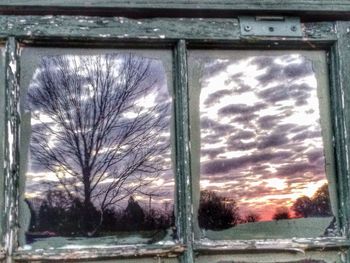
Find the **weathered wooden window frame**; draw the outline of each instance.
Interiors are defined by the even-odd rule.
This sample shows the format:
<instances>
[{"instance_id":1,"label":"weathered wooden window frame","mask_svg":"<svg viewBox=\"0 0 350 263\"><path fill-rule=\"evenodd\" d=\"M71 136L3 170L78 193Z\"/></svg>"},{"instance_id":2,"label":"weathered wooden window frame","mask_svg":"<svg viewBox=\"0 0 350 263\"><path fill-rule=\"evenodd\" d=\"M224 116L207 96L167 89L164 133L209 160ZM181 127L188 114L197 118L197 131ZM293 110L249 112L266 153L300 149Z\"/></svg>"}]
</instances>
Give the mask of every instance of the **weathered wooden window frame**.
<instances>
[{"instance_id":1,"label":"weathered wooden window frame","mask_svg":"<svg viewBox=\"0 0 350 263\"><path fill-rule=\"evenodd\" d=\"M327 22L303 23L303 38L262 37L243 37L240 33L238 18L216 19L176 18L141 19L137 20L117 17L36 16L5 16L0 16L0 37L5 48L5 65L1 73L0 103L4 102L5 107L0 107L0 120L4 127L1 131L4 135L0 145L4 167L4 201L4 205L2 249L0 257L22 261L33 260L61 260L142 257L180 257L181 262L193 262L195 254L223 254L273 252L297 253L312 250L335 250L343 253L348 262L350 258L346 253L350 245L350 166L349 148L350 144L350 75L347 71L350 67L350 53L348 49L350 42L350 22ZM82 47L86 46L103 47L117 47L167 48L173 51L174 65L174 87L176 154L176 200L178 241L175 245L107 247L103 249L81 249L73 250L55 249L47 251L37 251L17 250L19 188L20 147L20 117L19 103L20 81L20 46L29 46ZM194 240L192 232L192 202L190 160L190 128L188 106L188 83L186 53L191 48L260 49L281 50L285 49L326 50L329 58L331 103L333 126L339 208L339 223L342 236L336 237L283 240L219 241Z\"/></svg>"}]
</instances>

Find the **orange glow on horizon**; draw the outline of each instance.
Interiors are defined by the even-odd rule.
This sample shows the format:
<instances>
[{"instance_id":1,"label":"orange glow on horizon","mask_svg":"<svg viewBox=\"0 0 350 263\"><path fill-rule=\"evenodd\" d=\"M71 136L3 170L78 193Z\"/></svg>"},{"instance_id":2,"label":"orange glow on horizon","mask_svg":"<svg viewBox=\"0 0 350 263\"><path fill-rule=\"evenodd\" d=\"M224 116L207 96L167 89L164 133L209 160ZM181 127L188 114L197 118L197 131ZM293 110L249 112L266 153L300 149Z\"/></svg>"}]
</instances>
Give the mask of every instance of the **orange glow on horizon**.
<instances>
[{"instance_id":1,"label":"orange glow on horizon","mask_svg":"<svg viewBox=\"0 0 350 263\"><path fill-rule=\"evenodd\" d=\"M323 184L327 183L327 179L323 179L316 182L305 183L303 187L299 184L297 188L293 189L292 194L287 188L285 193L276 195L272 194L262 196L257 198L241 199L235 198L231 195L228 196L226 190L222 188L225 185L224 183L211 183L210 180L201 180L201 190L212 190L209 188L216 186L224 190L213 190L218 194L226 197L232 198L236 200L240 211L243 216L249 213L255 213L259 215L261 221L268 221L272 220L274 214L277 208L282 207L288 207L291 218L295 217L294 213L291 208L294 202L299 198L303 196L307 196L311 198L315 193ZM272 178L267 180L268 184L267 185L273 190L275 189L282 190L285 185L284 180L277 178ZM259 186L259 183L255 184ZM276 182L276 185L272 184Z\"/></svg>"}]
</instances>

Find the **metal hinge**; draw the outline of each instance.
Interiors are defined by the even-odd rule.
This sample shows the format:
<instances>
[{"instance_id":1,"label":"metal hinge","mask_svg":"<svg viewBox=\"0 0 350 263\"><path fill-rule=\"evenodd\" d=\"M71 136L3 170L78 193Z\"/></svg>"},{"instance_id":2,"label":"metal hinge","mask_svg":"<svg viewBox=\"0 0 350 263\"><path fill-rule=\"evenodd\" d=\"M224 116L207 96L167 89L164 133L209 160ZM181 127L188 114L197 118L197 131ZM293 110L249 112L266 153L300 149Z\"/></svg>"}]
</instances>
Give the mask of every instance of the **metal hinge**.
<instances>
[{"instance_id":1,"label":"metal hinge","mask_svg":"<svg viewBox=\"0 0 350 263\"><path fill-rule=\"evenodd\" d=\"M266 36L271 37L269 36L288 37L302 37L302 32L301 27L300 18L296 17L272 16L239 16L241 35L244 36Z\"/></svg>"}]
</instances>

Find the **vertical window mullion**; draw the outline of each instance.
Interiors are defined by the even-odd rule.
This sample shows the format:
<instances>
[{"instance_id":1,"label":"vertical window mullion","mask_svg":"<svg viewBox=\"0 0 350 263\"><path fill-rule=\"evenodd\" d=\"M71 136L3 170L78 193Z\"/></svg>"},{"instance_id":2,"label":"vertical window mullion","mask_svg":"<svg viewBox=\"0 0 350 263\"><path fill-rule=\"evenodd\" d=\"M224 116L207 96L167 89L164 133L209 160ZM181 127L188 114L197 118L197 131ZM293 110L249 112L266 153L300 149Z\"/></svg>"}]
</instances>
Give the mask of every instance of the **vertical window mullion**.
<instances>
[{"instance_id":1,"label":"vertical window mullion","mask_svg":"<svg viewBox=\"0 0 350 263\"><path fill-rule=\"evenodd\" d=\"M4 171L4 157L5 131L5 66L4 68L5 62L5 57L2 53L0 60L0 65L1 70L0 75L0 83L1 81L0 88L0 175L2 179L1 178L0 187L0 196L1 194L0 201L0 211L4 211L4 175L3 177ZM2 216L0 220L0 234L1 238L0 245L0 261L4 259L5 258L5 254L3 249L4 245L4 240L3 235L4 217ZM1 47L1 50L4 51L4 47Z\"/></svg>"},{"instance_id":2,"label":"vertical window mullion","mask_svg":"<svg viewBox=\"0 0 350 263\"><path fill-rule=\"evenodd\" d=\"M5 73L5 125L5 145L4 180L5 203L4 224L4 241L6 253L10 258L16 248L17 240L18 220L19 172L19 126L20 122L19 97L19 62L18 58L19 50L18 43L14 37L10 37L7 42L6 46Z\"/></svg>"},{"instance_id":3,"label":"vertical window mullion","mask_svg":"<svg viewBox=\"0 0 350 263\"><path fill-rule=\"evenodd\" d=\"M190 166L190 149L189 145L190 141L189 134L189 118L188 95L188 77L186 41L184 40L179 40L176 45L174 54L175 68L175 117L176 158L177 190L177 221L179 240L185 244L187 248L181 259L181 262L193 262L193 255L192 244L193 240L192 227L192 192Z\"/></svg>"},{"instance_id":4,"label":"vertical window mullion","mask_svg":"<svg viewBox=\"0 0 350 263\"><path fill-rule=\"evenodd\" d=\"M348 31L349 29L349 22L336 22L338 38L336 43L332 48L330 53L331 57L331 62L330 71L331 81L330 85L331 89L331 99L333 123L336 164L337 164L337 185L339 198L339 212L340 228L343 235L349 238L350 234L350 224L349 220L350 212L350 195L349 191L350 187L350 179L349 175L350 171L350 162L349 149L350 145L349 138L350 127L349 123L350 105L349 100L350 92L349 75L350 55L348 50L350 39Z\"/></svg>"}]
</instances>

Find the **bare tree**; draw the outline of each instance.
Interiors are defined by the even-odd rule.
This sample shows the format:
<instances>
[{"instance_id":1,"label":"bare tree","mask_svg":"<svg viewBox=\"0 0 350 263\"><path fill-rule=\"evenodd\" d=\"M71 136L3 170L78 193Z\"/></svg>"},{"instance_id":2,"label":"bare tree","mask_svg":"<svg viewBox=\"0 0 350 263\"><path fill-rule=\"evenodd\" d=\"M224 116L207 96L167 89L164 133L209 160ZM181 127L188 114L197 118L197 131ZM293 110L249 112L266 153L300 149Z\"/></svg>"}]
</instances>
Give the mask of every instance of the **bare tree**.
<instances>
[{"instance_id":1,"label":"bare tree","mask_svg":"<svg viewBox=\"0 0 350 263\"><path fill-rule=\"evenodd\" d=\"M108 54L95 56L52 56L43 58L28 91L28 106L32 114L31 159L42 169L56 173L58 187L65 190L72 200L79 198L86 208L93 206L97 208L102 216L104 211L132 194L139 189L152 183L166 167L161 157L169 147L169 139L162 135L169 127L170 104L168 98L160 101L156 74L152 71L155 67L152 60L129 54ZM154 99L153 105L142 99L148 96Z\"/></svg>"}]
</instances>

